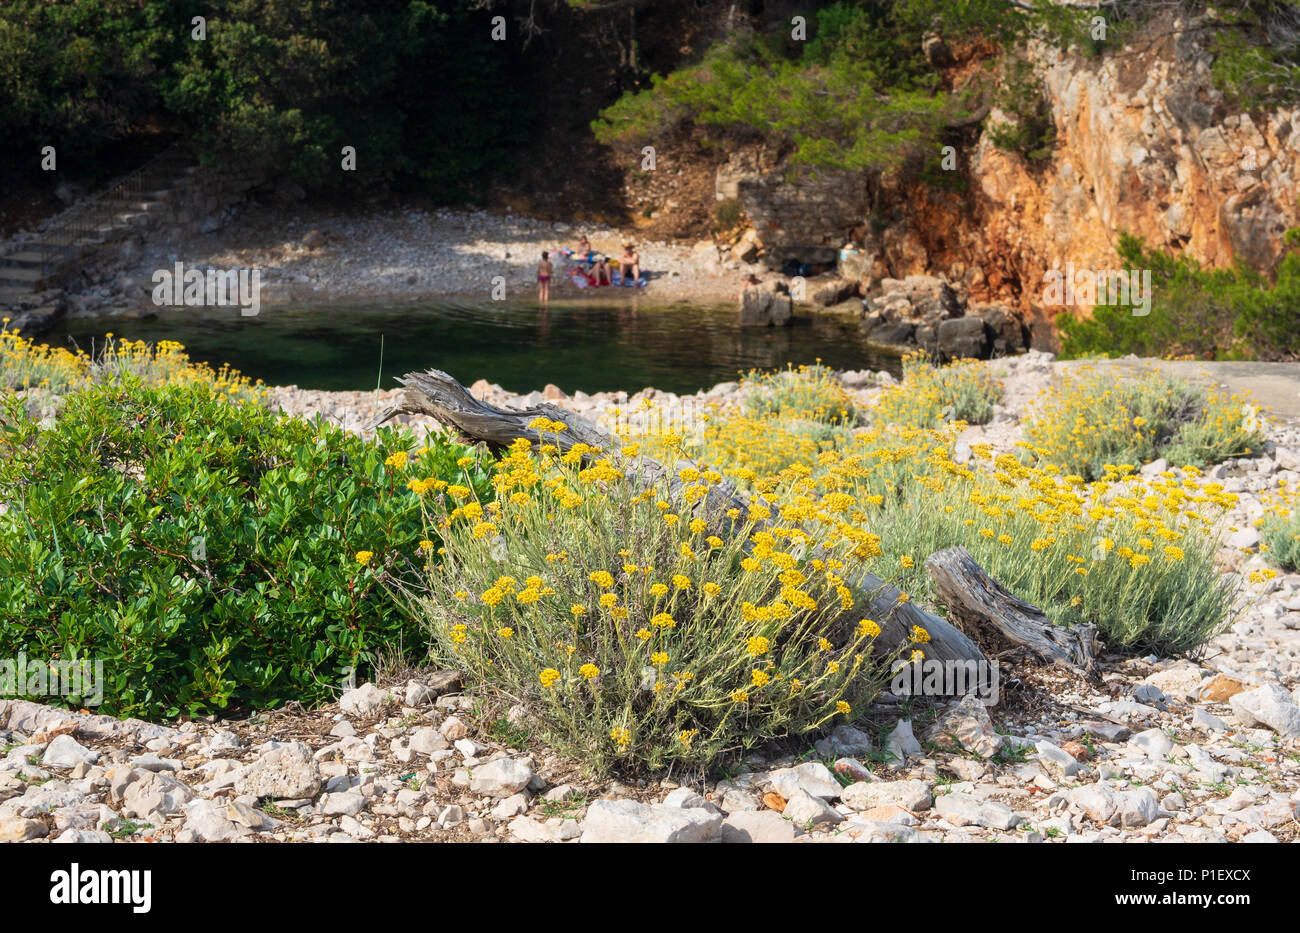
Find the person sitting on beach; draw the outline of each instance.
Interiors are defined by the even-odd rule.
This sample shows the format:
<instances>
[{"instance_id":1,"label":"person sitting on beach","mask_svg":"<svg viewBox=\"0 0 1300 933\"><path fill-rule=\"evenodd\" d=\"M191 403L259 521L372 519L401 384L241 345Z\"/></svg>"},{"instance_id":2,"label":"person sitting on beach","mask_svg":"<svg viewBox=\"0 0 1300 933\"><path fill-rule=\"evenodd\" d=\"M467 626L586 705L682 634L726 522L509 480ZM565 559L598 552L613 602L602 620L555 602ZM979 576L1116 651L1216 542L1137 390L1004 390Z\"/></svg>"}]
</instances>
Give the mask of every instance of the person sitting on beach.
<instances>
[{"instance_id":1,"label":"person sitting on beach","mask_svg":"<svg viewBox=\"0 0 1300 933\"><path fill-rule=\"evenodd\" d=\"M549 283L552 276L552 265L549 259L549 252L543 251L541 255L541 260L538 264L537 269L537 279L539 286L539 302L543 304L547 303L549 299Z\"/></svg>"},{"instance_id":2,"label":"person sitting on beach","mask_svg":"<svg viewBox=\"0 0 1300 933\"><path fill-rule=\"evenodd\" d=\"M579 238L577 249L574 252L573 257L576 261L584 263L591 263L593 260L593 253L589 239L584 235Z\"/></svg>"},{"instance_id":3,"label":"person sitting on beach","mask_svg":"<svg viewBox=\"0 0 1300 933\"><path fill-rule=\"evenodd\" d=\"M635 283L640 277L639 255L635 249L634 244L629 242L624 245L624 251L618 259L619 269L624 282Z\"/></svg>"},{"instance_id":4,"label":"person sitting on beach","mask_svg":"<svg viewBox=\"0 0 1300 933\"><path fill-rule=\"evenodd\" d=\"M607 260L602 256L598 257L591 271L592 277L595 285L612 285L611 272Z\"/></svg>"}]
</instances>

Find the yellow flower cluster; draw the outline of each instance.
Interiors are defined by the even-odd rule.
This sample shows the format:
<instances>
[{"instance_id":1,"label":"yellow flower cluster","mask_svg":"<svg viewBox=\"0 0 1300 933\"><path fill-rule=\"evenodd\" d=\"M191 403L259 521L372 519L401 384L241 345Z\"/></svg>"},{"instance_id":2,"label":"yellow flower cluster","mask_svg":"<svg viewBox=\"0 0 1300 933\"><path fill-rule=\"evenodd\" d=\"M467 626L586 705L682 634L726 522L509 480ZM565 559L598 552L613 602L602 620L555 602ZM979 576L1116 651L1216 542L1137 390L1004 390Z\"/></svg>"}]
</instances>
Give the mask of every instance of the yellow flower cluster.
<instances>
[{"instance_id":1,"label":"yellow flower cluster","mask_svg":"<svg viewBox=\"0 0 1300 933\"><path fill-rule=\"evenodd\" d=\"M253 382L225 364L215 370L207 364L192 362L180 342L164 340L152 345L143 341L121 340L109 332L93 357L82 350L73 351L34 342L9 329L9 317L0 320L0 389L44 388L60 391L89 382L113 379L129 374L141 378L145 383L161 385L203 383L227 398L250 401L264 398L270 391L259 381Z\"/></svg>"}]
</instances>

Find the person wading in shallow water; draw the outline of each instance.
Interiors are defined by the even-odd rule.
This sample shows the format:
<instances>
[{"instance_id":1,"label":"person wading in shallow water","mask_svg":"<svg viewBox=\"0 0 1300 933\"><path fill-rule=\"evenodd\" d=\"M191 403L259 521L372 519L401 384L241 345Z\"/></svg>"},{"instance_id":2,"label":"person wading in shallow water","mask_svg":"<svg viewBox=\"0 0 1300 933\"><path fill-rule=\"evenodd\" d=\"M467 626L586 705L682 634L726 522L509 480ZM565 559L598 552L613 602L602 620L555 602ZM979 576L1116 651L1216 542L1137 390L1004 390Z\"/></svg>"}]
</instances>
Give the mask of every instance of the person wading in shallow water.
<instances>
[{"instance_id":1,"label":"person wading in shallow water","mask_svg":"<svg viewBox=\"0 0 1300 933\"><path fill-rule=\"evenodd\" d=\"M541 255L541 260L538 264L537 269L537 279L539 286L539 303L546 304L549 300L549 285L552 275L552 265L549 259L549 252L543 251Z\"/></svg>"}]
</instances>

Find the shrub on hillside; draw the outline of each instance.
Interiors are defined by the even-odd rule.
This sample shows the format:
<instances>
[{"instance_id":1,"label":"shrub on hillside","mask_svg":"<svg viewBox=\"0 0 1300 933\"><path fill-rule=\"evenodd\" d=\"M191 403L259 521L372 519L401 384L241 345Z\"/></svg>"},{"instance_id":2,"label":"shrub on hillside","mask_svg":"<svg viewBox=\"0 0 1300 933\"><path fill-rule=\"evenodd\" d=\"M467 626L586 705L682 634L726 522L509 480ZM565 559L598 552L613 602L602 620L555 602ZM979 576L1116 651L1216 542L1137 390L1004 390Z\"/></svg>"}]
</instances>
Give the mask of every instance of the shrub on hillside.
<instances>
[{"instance_id":1,"label":"shrub on hillside","mask_svg":"<svg viewBox=\"0 0 1300 933\"><path fill-rule=\"evenodd\" d=\"M1026 445L1038 459L1090 480L1100 478L1116 465L1136 467L1163 457L1173 465L1201 467L1232 457L1248 455L1264 442L1256 410L1239 396L1226 396L1153 369L1137 377L1116 379L1113 374L1086 369L1068 378L1037 405L1025 427Z\"/></svg>"},{"instance_id":2,"label":"shrub on hillside","mask_svg":"<svg viewBox=\"0 0 1300 933\"><path fill-rule=\"evenodd\" d=\"M106 713L159 716L271 707L288 700L327 701L349 669L372 663L377 652L420 651L425 643L417 627L397 609L379 583L384 577L407 577L436 557L415 492L408 488L412 467L396 470L414 443L409 433L388 431L371 443L331 426L278 417L256 405L232 402L206 382L148 387L131 374L71 393L53 428L40 429L11 398L4 426L8 455L0 466L0 497L9 507L0 518L0 657L85 658L104 661ZM486 490L486 475L458 444L433 436L410 460L420 476Z\"/></svg>"},{"instance_id":3,"label":"shrub on hillside","mask_svg":"<svg viewBox=\"0 0 1300 933\"><path fill-rule=\"evenodd\" d=\"M1005 64L993 102L1003 116L1000 122L988 124L987 130L990 140L997 148L1017 153L1032 162L1040 162L1050 158L1055 140L1055 124L1051 106L1044 91L1042 79L1036 74L1031 63L1023 59L1016 59Z\"/></svg>"},{"instance_id":4,"label":"shrub on hillside","mask_svg":"<svg viewBox=\"0 0 1300 933\"><path fill-rule=\"evenodd\" d=\"M536 734L595 771L659 769L674 764L703 766L774 737L803 734L860 713L888 678L887 658L873 653L876 623L848 615L853 601L835 573L843 564L830 552L815 561L800 556L804 546L766 531L749 537L769 510L759 503L749 512L692 509L722 479L718 473L684 470L680 499L673 499L667 478L644 489L630 476L635 460L617 466L581 445L559 458L552 451L534 455L521 440L497 466L497 510L468 498L442 513L446 553L443 567L427 576L427 589L407 596L439 647L475 688L504 704L525 703Z\"/></svg>"}]
</instances>

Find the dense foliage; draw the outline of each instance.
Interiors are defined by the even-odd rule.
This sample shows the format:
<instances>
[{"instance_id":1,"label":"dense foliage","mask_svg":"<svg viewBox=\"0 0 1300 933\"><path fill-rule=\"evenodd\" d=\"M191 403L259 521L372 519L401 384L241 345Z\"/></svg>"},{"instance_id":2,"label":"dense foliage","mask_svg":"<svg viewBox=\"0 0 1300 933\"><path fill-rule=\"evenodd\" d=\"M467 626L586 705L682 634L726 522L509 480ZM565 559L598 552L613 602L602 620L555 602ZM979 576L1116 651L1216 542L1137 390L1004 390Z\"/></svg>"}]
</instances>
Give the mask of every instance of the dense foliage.
<instances>
[{"instance_id":1,"label":"dense foliage","mask_svg":"<svg viewBox=\"0 0 1300 933\"><path fill-rule=\"evenodd\" d=\"M710 49L699 63L653 79L649 88L625 96L605 111L592 127L601 142L638 144L687 121L704 128L713 141L767 140L791 150L794 164L815 168L874 170L898 166L936 141L946 125L968 114L960 102L939 88L936 75L920 51L924 26L908 13L914 5L837 3L815 13L815 31L808 42L791 41L785 32L767 35L749 33L727 38Z\"/></svg>"},{"instance_id":2,"label":"dense foliage","mask_svg":"<svg viewBox=\"0 0 1300 933\"><path fill-rule=\"evenodd\" d=\"M685 60L660 54L675 66L649 78L638 56L634 17L648 2L538 4L468 0L371 0L365 4L318 0L84 0L75 3L14 0L0 7L0 139L19 164L32 165L41 146L55 145L68 168L92 169L102 148L143 128L181 128L211 156L289 168L303 183L347 190L376 179L414 185L445 199L461 198L493 172L508 170L511 153L530 137L531 40L574 23L596 35L631 24L619 82L633 87L593 124L598 140L639 144L690 120L721 142L758 138L791 152L796 166L876 170L910 163L926 177L940 142L980 104L993 104L999 116L988 127L995 143L1036 160L1050 152L1052 127L1039 84L1023 65L1023 48L1030 37L1096 56L1118 47L1128 32L1169 11L1169 5L1127 0L1085 7L1000 0L840 0L806 5L806 37L795 37L789 20L773 19L758 33L743 19ZM1295 0L1180 0L1178 11L1215 51L1213 78L1235 103L1251 107L1294 100L1300 87L1300 4ZM946 82L944 60L927 58L924 42L931 33L989 59L990 67L956 91ZM344 145L356 148L356 173L339 171ZM495 15L505 16L509 38L493 40ZM192 20L205 17L201 38Z\"/></svg>"},{"instance_id":3,"label":"dense foliage","mask_svg":"<svg viewBox=\"0 0 1300 933\"><path fill-rule=\"evenodd\" d=\"M418 497L396 482L387 461L405 463L413 439L405 432L387 432L371 443L330 426L279 417L257 405L230 401L206 382L148 387L129 375L71 393L53 429L41 430L12 398L5 413L0 498L9 506L0 519L0 657L87 658L105 662L105 712L140 715L198 714L233 708L267 708L291 700L312 703L328 700L350 668L371 665L379 654L422 653L425 638L379 585L383 577L408 577L436 556L424 528ZM463 481L486 490L484 474L460 446L434 436L410 462L425 478Z\"/></svg>"},{"instance_id":4,"label":"dense foliage","mask_svg":"<svg viewBox=\"0 0 1300 933\"><path fill-rule=\"evenodd\" d=\"M189 20L203 6L196 0L80 0L74 3L51 3L40 0L13 0L0 6L0 144L34 165L41 146L55 145L64 166L86 167L100 149L158 108L170 69L185 55Z\"/></svg>"},{"instance_id":5,"label":"dense foliage","mask_svg":"<svg viewBox=\"0 0 1300 933\"><path fill-rule=\"evenodd\" d=\"M1294 355L1300 347L1300 251L1291 248L1279 264L1271 281L1245 265L1222 269L1204 269L1192 258L1148 247L1131 235L1122 235L1117 250L1125 268L1151 272L1151 306L1147 315L1134 315L1131 305L1100 303L1086 317L1064 314L1058 320L1064 356L1168 356L1191 355L1204 359L1283 358ZM1287 232L1287 244L1296 244L1300 231Z\"/></svg>"},{"instance_id":6,"label":"dense foliage","mask_svg":"<svg viewBox=\"0 0 1300 933\"><path fill-rule=\"evenodd\" d=\"M414 184L443 199L459 198L488 172L506 168L512 147L527 136L510 44L491 40L491 15L469 0L375 0L362 4L317 0L143 0L78 0L77 4L19 0L0 8L0 126L6 147L29 156L46 143L86 158L151 115L181 126L209 157L287 169L304 184L347 189L378 180ZM356 148L356 172L341 171L343 146ZM205 38L194 38L193 15L205 16Z\"/></svg>"}]
</instances>

